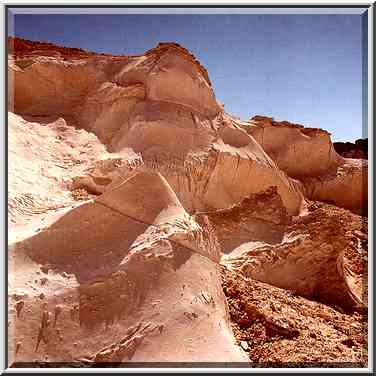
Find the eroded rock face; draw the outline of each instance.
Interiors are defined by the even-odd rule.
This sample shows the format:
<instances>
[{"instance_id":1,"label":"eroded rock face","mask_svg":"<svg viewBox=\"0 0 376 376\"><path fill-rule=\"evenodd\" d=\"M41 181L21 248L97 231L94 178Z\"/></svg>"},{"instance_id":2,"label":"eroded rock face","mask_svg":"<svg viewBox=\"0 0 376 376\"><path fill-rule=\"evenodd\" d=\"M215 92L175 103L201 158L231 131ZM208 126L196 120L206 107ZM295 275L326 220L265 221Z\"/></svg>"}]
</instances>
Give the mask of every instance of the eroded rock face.
<instances>
[{"instance_id":1,"label":"eroded rock face","mask_svg":"<svg viewBox=\"0 0 376 376\"><path fill-rule=\"evenodd\" d=\"M326 202L332 202L339 206L361 214L367 213L368 197L368 162L360 162L350 158L359 158L355 155L336 152L342 148L333 146L328 131L316 128L306 128L301 125L285 121L277 122L272 118L258 115L251 118L249 122L241 122L229 116L230 121L237 124L255 139L281 170L285 172L289 177L296 179L301 183L300 188L306 198Z\"/></svg>"},{"instance_id":2,"label":"eroded rock face","mask_svg":"<svg viewBox=\"0 0 376 376\"><path fill-rule=\"evenodd\" d=\"M344 163L338 168L335 174L326 175L319 177L304 179L302 181L302 190L307 198L311 199L334 204L341 207L346 208L357 214L366 216L368 212L368 161L362 160L350 159L346 158Z\"/></svg>"},{"instance_id":3,"label":"eroded rock face","mask_svg":"<svg viewBox=\"0 0 376 376\"><path fill-rule=\"evenodd\" d=\"M227 311L220 283L219 268L220 248L207 220L202 215L197 221L186 213L166 181L161 175L153 173L138 173L113 190L62 215L57 221L41 232L16 244L10 254L13 282L11 286L13 291L22 285L19 280L19 275L22 271L22 257L27 257L29 269L39 270L39 276L45 274L46 282L39 287L39 281L27 297L23 299L25 310L22 322L10 313L15 339L30 333L36 333L24 341L21 361L30 362L42 354L54 362L62 361L71 363L77 361L119 363L129 361L175 361L179 362L212 361L225 357L229 361L240 362L246 359L232 343ZM61 310L53 329L51 323L42 328L43 340L40 344L36 336L38 332L38 319L41 307L51 313L58 305ZM75 284L64 286L59 281L61 275L70 275ZM12 344L9 352L13 361L19 359ZM45 291L43 301L37 302L40 289ZM59 328L62 340L57 336L55 327ZM191 350L185 348L192 339ZM53 273L40 272L51 269ZM50 289L55 284L54 295ZM103 329L107 338L103 339Z\"/></svg>"},{"instance_id":4,"label":"eroded rock face","mask_svg":"<svg viewBox=\"0 0 376 376\"><path fill-rule=\"evenodd\" d=\"M9 219L9 226L20 225L33 216L74 203L70 190L71 180L76 176L81 174L95 162L99 159L108 156L105 146L99 142L98 138L93 134L83 130L79 130L71 126L62 118L35 119L37 122L29 122L10 112L8 117L9 177L8 207Z\"/></svg>"},{"instance_id":5,"label":"eroded rock face","mask_svg":"<svg viewBox=\"0 0 376 376\"><path fill-rule=\"evenodd\" d=\"M354 248L363 253L354 239L354 233L361 233L360 238L367 234L366 224L361 217L338 208L322 204L318 207L313 206L313 210L307 215L295 218L281 231L282 237L277 243L271 237L261 240L252 234L248 234L248 242L243 241L242 246L233 248L224 261L226 265L239 271L246 276L280 287L293 291L299 295L324 302L347 309L362 308L366 303L361 287L364 271L364 264L359 260L364 259L366 252L358 261L346 259L345 254ZM357 273L347 273L348 267L347 262L358 262ZM233 224L235 236L237 231L241 230L245 221L243 219ZM255 221L250 213L247 218L250 228ZM219 233L223 233L221 225L217 224ZM269 221L269 227L273 227L273 222Z\"/></svg>"},{"instance_id":6,"label":"eroded rock face","mask_svg":"<svg viewBox=\"0 0 376 376\"><path fill-rule=\"evenodd\" d=\"M249 242L264 242L270 244L277 244L282 242L286 227L291 222L292 218L288 214L278 193L276 187L272 187L266 191L252 195L230 209L219 210L208 213L209 218L216 230L219 242L221 243L223 253L234 256L238 247L244 247Z\"/></svg>"},{"instance_id":7,"label":"eroded rock face","mask_svg":"<svg viewBox=\"0 0 376 376\"><path fill-rule=\"evenodd\" d=\"M306 128L301 125L290 123L286 121L278 122L271 118L259 116L254 116L244 127L248 133L252 135L270 157L275 161L277 165L291 177L299 179L311 176L315 176L327 174L336 170L343 162L342 158L337 154L330 139L330 134L322 129L312 128Z\"/></svg>"},{"instance_id":8,"label":"eroded rock face","mask_svg":"<svg viewBox=\"0 0 376 376\"><path fill-rule=\"evenodd\" d=\"M112 152L139 154L146 165L162 171L184 205L190 211L218 208L235 204L251 193L266 189L272 185L278 186L286 206L291 213L296 214L302 209L303 196L291 181L279 170L253 138L241 129L224 118L222 107L217 103L206 71L186 50L174 44L162 44L141 56L128 58L93 56L82 59L71 58L67 61L60 58L45 56L16 55L9 66L10 86L14 87L14 103L9 106L17 113L32 118L41 114L53 116L57 113L77 126L94 133ZM195 176L186 175L186 165L195 165ZM235 176L229 177L227 173L229 168L235 169ZM250 173L259 178L251 180L247 179ZM212 165L210 171L205 171L205 165ZM51 85L44 85L49 76L51 81ZM173 172L184 170L177 175Z\"/></svg>"},{"instance_id":9,"label":"eroded rock face","mask_svg":"<svg viewBox=\"0 0 376 376\"><path fill-rule=\"evenodd\" d=\"M207 71L185 48L173 43L162 43L140 56L113 56L16 39L10 40L9 71L9 221L9 353L10 363L25 362L34 366L46 361L91 366L102 364L117 366L130 362L231 362L247 366L249 361L265 361L258 342L249 340L261 323L267 336L294 339L299 337L305 325L297 327L260 307L262 294L251 299L253 305L245 308L238 300L249 299L249 290L259 286L294 304L291 293L331 306L330 310L362 311L366 306L365 264L367 243L365 208L367 204L367 163L339 156L334 149L328 132L258 116L245 123L227 114L216 100ZM338 361L362 361L360 356L349 350L338 356ZM247 323L247 343L237 347L234 337L244 336L244 319ZM244 293L234 293L234 278L239 278ZM316 319L300 315L299 320L313 325ZM279 355L269 359L280 360L282 352L277 343L275 349ZM340 335L320 324L320 328L328 329L338 339ZM322 361L328 359L327 354L320 353ZM356 348L364 345L354 339ZM305 341L296 340L297 348Z\"/></svg>"}]
</instances>

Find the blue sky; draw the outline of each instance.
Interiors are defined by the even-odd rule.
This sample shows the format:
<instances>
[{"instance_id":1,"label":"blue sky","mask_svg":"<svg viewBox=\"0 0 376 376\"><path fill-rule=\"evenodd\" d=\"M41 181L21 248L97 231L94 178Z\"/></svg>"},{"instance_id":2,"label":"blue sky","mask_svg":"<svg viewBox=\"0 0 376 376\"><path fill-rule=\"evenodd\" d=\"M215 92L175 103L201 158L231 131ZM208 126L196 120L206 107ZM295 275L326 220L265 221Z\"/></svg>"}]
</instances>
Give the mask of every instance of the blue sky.
<instances>
[{"instance_id":1,"label":"blue sky","mask_svg":"<svg viewBox=\"0 0 376 376\"><path fill-rule=\"evenodd\" d=\"M91 15L79 14L28 14L15 16L15 35L34 40L47 41L71 47L79 47L92 51L131 55L140 54L161 42L177 42L190 50L208 70L218 100L225 104L225 110L245 120L257 114L273 117L277 120L286 120L303 124L307 126L323 128L331 132L333 141L351 141L366 136L362 130L362 42L362 15L288 14L219 14L148 14Z\"/></svg>"}]
</instances>

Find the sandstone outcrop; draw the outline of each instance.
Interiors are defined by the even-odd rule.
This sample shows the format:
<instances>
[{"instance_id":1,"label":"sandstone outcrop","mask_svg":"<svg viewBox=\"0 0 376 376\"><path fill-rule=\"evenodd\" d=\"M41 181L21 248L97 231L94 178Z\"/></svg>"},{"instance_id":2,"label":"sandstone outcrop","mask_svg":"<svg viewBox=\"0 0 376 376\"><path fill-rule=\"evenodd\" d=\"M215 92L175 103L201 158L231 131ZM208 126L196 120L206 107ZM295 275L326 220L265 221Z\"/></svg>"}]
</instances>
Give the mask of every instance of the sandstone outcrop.
<instances>
[{"instance_id":1,"label":"sandstone outcrop","mask_svg":"<svg viewBox=\"0 0 376 376\"><path fill-rule=\"evenodd\" d=\"M23 362L31 362L42 352L53 362L65 362L72 363L76 361L120 363L126 361L157 362L213 362L220 358L235 362L246 361L245 356L233 345L229 328L229 318L220 282L219 265L220 251L216 240L202 215L197 221L185 211L163 177L156 173L137 173L116 188L100 196L92 202L85 203L59 217L54 223L34 236L14 244L10 254L15 281L11 285L12 290L18 287L18 264L23 257L27 257L29 270L46 270L47 286L37 284L33 292L23 301L28 310L21 323L11 315L14 336L26 335L26 331L37 332L38 326L39 306L35 303L41 291L48 291L54 285L54 293L51 297L47 292L42 302L50 309L58 305L63 308L57 324L64 340L60 340L55 330L46 331L47 341L40 348L39 354L35 354L33 340L24 341L22 356ZM61 286L63 275L69 275L71 282L68 288ZM67 318L77 305L77 311L73 321ZM103 341L95 338L103 338L103 329L109 340ZM18 359L10 346L13 361ZM129 327L132 333L127 335ZM87 336L89 330L93 335Z\"/></svg>"},{"instance_id":2,"label":"sandstone outcrop","mask_svg":"<svg viewBox=\"0 0 376 376\"><path fill-rule=\"evenodd\" d=\"M9 365L39 366L47 363L86 367L110 366L121 367L130 363L231 364L250 366L249 360L278 362L285 356L278 341L273 344L277 356L266 355L257 333L265 333L264 339L281 338L292 340L297 352L310 335L303 323L332 334L331 345L343 340L354 347L328 356L315 340L315 361L361 362L366 360L360 353L367 344L360 340L360 323L366 321L367 295L366 272L367 244L367 161L347 158L337 153L326 131L258 116L244 122L228 114L216 99L207 71L189 51L175 43L162 43L139 56L115 56L14 38L8 43L9 216ZM313 317L315 312L325 312L334 317L334 311L341 312L340 322L357 324L349 339ZM296 300L313 311L312 315L290 313L287 322L278 310L271 312L263 306L270 288L273 304L297 305ZM290 324L294 318L302 324Z\"/></svg>"},{"instance_id":3,"label":"sandstone outcrop","mask_svg":"<svg viewBox=\"0 0 376 376\"><path fill-rule=\"evenodd\" d=\"M188 211L226 207L237 203L248 195L275 185L279 188L286 206L291 213L298 214L303 204L303 197L295 185L274 164L254 139L241 129L224 118L203 68L185 50L173 44L163 44L149 51L143 56L120 60L103 57L98 57L66 61L56 58L41 56L34 57L29 65L24 65L25 56L17 58L10 64L10 85L14 87L14 104L9 107L28 120L40 116L59 116L69 120L70 124L94 133L107 146L109 151L127 155L131 153L140 155L145 164L162 172ZM233 176L228 176L228 167L235 170ZM44 85L50 75L51 85ZM246 177L251 174L257 178L251 180ZM39 96L32 95L31 86ZM194 173L185 174L191 167Z\"/></svg>"},{"instance_id":4,"label":"sandstone outcrop","mask_svg":"<svg viewBox=\"0 0 376 376\"><path fill-rule=\"evenodd\" d=\"M232 119L237 124L251 134L282 171L291 177L297 179L302 183L301 189L307 199L334 203L338 206L346 208L356 213L367 213L368 169L367 161L359 162L338 154L330 139L329 132L316 128L306 128L301 125L285 121L277 122L272 118L258 115L253 117L249 122L242 122Z\"/></svg>"},{"instance_id":5,"label":"sandstone outcrop","mask_svg":"<svg viewBox=\"0 0 376 376\"><path fill-rule=\"evenodd\" d=\"M233 209L224 214L228 219L223 222L214 217L218 215L214 212L210 218L214 216L213 222L220 239L224 236L223 242L227 243L227 254L223 261L229 268L238 270L244 275L269 284L287 289L301 296L321 301L334 306L339 306L346 310L360 309L366 306L366 302L364 292L361 287L363 275L365 271L362 260L366 255L366 251L360 245L360 240L366 236L367 230L366 225L360 217L338 208L323 204L318 205L311 205L311 211L305 216L290 218L285 216L282 205L275 205L274 210L269 205L269 200L265 200L266 195L251 198L257 205L236 208L236 216ZM240 240L239 244L229 243L229 226L231 230L231 239ZM345 256L350 252L352 256L354 249L361 254L358 258ZM269 208L274 214L272 218L265 216ZM264 232L259 227L258 222L261 215ZM352 273L350 265L358 263ZM240 236L246 231L245 239ZM255 227L255 235L251 232Z\"/></svg>"}]
</instances>

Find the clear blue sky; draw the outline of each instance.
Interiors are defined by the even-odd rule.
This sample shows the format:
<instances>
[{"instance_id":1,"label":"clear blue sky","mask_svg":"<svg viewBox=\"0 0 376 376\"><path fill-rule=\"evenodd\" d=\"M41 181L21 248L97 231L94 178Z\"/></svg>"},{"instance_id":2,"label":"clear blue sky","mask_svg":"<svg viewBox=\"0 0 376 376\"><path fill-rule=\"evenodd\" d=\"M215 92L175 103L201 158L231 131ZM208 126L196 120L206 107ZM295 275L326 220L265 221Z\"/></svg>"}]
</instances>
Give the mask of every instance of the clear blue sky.
<instances>
[{"instance_id":1,"label":"clear blue sky","mask_svg":"<svg viewBox=\"0 0 376 376\"><path fill-rule=\"evenodd\" d=\"M218 100L225 104L225 110L243 119L259 114L271 116L278 120L287 120L325 129L332 133L332 139L351 141L366 136L362 130L362 15L322 15L318 14L304 15L258 15L253 14L213 15L209 14L151 15L73 15L32 15L15 15L15 35L34 40L47 41L71 47L79 47L92 51L131 55L140 54L161 42L171 41L179 43L190 50L208 70Z\"/></svg>"}]
</instances>

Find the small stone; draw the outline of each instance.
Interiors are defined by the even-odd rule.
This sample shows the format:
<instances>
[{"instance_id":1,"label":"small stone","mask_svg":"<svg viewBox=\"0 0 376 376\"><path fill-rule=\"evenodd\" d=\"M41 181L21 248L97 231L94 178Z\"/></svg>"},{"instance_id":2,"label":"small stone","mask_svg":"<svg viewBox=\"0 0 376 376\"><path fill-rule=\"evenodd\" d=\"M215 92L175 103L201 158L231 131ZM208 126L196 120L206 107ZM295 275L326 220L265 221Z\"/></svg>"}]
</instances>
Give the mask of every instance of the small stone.
<instances>
[{"instance_id":1,"label":"small stone","mask_svg":"<svg viewBox=\"0 0 376 376\"><path fill-rule=\"evenodd\" d=\"M45 294L43 293L42 292L39 296L39 297L42 301L45 297Z\"/></svg>"},{"instance_id":2,"label":"small stone","mask_svg":"<svg viewBox=\"0 0 376 376\"><path fill-rule=\"evenodd\" d=\"M249 347L247 342L245 341L240 341L240 345L244 351L249 351Z\"/></svg>"},{"instance_id":3,"label":"small stone","mask_svg":"<svg viewBox=\"0 0 376 376\"><path fill-rule=\"evenodd\" d=\"M44 266L40 266L42 267L40 268L43 273L48 274L48 272L50 268L48 265L42 265Z\"/></svg>"},{"instance_id":4,"label":"small stone","mask_svg":"<svg viewBox=\"0 0 376 376\"><path fill-rule=\"evenodd\" d=\"M355 343L353 339L349 337L347 338L346 339L342 341L342 344L346 345L346 346L351 348L351 347L355 346Z\"/></svg>"}]
</instances>

